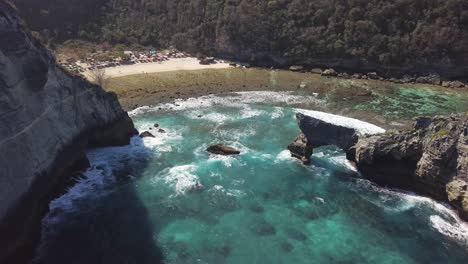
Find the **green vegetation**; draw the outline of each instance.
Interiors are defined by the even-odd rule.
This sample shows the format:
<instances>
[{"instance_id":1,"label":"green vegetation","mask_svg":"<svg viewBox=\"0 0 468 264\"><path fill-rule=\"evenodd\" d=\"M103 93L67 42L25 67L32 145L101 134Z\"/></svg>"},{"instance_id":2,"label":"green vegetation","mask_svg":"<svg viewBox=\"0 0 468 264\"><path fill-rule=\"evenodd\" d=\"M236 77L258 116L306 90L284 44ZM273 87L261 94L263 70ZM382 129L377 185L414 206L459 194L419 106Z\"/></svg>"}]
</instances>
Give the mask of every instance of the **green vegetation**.
<instances>
[{"instance_id":1,"label":"green vegetation","mask_svg":"<svg viewBox=\"0 0 468 264\"><path fill-rule=\"evenodd\" d=\"M449 133L449 130L445 129L440 129L440 130L435 133L434 133L433 137L436 138L441 137Z\"/></svg>"},{"instance_id":2,"label":"green vegetation","mask_svg":"<svg viewBox=\"0 0 468 264\"><path fill-rule=\"evenodd\" d=\"M206 0L202 1L160 0L16 0L16 4L31 28L53 39L81 38L95 41L162 46L173 44L180 48L195 53L216 54L261 63L319 63L324 60L339 61L337 65L356 69L373 67L388 70L395 66L404 65L415 71L442 70L441 64L453 67L445 73L462 75L457 66L462 65L468 60L468 1L462 0L270 0Z\"/></svg>"}]
</instances>

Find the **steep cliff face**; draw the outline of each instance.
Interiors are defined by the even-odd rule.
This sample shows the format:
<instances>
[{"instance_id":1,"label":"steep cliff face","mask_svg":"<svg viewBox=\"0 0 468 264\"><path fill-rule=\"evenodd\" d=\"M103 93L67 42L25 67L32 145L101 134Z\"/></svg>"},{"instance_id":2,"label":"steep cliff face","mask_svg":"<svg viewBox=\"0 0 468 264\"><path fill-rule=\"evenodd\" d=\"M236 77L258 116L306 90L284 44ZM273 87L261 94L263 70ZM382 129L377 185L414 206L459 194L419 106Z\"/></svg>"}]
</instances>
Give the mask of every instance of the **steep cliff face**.
<instances>
[{"instance_id":1,"label":"steep cliff face","mask_svg":"<svg viewBox=\"0 0 468 264\"><path fill-rule=\"evenodd\" d=\"M436 199L449 202L459 210L460 214L466 221L468 218L468 114L459 114L448 116L439 116L432 118L419 118L416 122L413 130L397 133L389 133L366 137L360 137L355 147L356 151L355 160L359 169L364 176L382 185L401 188L409 189Z\"/></svg>"},{"instance_id":2,"label":"steep cliff face","mask_svg":"<svg viewBox=\"0 0 468 264\"><path fill-rule=\"evenodd\" d=\"M75 172L84 169L88 164L85 153L87 147L128 144L130 137L136 132L131 120L121 107L115 95L107 93L100 88L81 79L70 76L57 66L51 53L34 40L24 29L14 9L2 0L0 6L0 231L0 263L20 263L25 261L32 252L33 246L39 235L40 221L47 209L49 201L61 192Z\"/></svg>"},{"instance_id":3,"label":"steep cliff face","mask_svg":"<svg viewBox=\"0 0 468 264\"><path fill-rule=\"evenodd\" d=\"M299 126L305 138L300 136L288 147L294 156L307 161L312 153L312 148L325 145L336 145L345 151L349 160L354 161L361 174L366 178L380 185L395 188L410 190L439 200L448 202L456 208L463 219L468 220L468 113L448 116L437 116L433 118L422 117L417 119L412 130L396 132L390 131L373 135L360 134L357 130L299 114L297 116Z\"/></svg>"}]
</instances>

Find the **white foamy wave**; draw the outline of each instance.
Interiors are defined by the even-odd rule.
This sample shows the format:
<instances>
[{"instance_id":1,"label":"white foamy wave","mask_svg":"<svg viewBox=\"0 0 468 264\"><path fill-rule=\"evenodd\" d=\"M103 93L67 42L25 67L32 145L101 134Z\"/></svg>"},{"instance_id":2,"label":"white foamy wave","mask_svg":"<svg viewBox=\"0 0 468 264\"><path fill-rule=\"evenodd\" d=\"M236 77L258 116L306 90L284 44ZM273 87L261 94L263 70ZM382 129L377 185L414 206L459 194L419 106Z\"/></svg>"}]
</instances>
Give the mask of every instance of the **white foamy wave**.
<instances>
[{"instance_id":1,"label":"white foamy wave","mask_svg":"<svg viewBox=\"0 0 468 264\"><path fill-rule=\"evenodd\" d=\"M268 113L265 111L254 109L248 106L244 106L242 110L241 109L240 118L242 119L246 119L263 115Z\"/></svg>"},{"instance_id":2,"label":"white foamy wave","mask_svg":"<svg viewBox=\"0 0 468 264\"><path fill-rule=\"evenodd\" d=\"M128 114L131 118L132 117L145 113L146 113L154 109L153 107L147 106L143 106L138 108L137 108L128 112Z\"/></svg>"},{"instance_id":3,"label":"white foamy wave","mask_svg":"<svg viewBox=\"0 0 468 264\"><path fill-rule=\"evenodd\" d=\"M437 215L430 216L430 221L432 225L437 231L446 236L451 238L467 248L468 248L468 227L465 223L461 222L457 222L451 223L448 221Z\"/></svg>"},{"instance_id":4,"label":"white foamy wave","mask_svg":"<svg viewBox=\"0 0 468 264\"><path fill-rule=\"evenodd\" d=\"M345 155L341 155L339 156L331 157L330 159L332 163L351 171L358 172L357 168L347 159Z\"/></svg>"},{"instance_id":5,"label":"white foamy wave","mask_svg":"<svg viewBox=\"0 0 468 264\"><path fill-rule=\"evenodd\" d=\"M234 118L228 115L216 112L211 112L207 113L207 111L195 110L187 113L186 112L186 116L192 119L208 121L210 122L222 124L226 121L230 121L234 119Z\"/></svg>"},{"instance_id":6,"label":"white foamy wave","mask_svg":"<svg viewBox=\"0 0 468 264\"><path fill-rule=\"evenodd\" d=\"M257 91L252 91L248 92L237 92L220 95L216 95L212 94L195 98L179 99L174 100L174 103L165 103L150 107L147 106L141 107L129 112L129 116L135 116L139 114L150 112L154 112L162 110L176 110L178 111L204 108L216 106L225 106L241 108L245 107L246 104L267 103L274 104L284 104L289 105L307 103L314 103L318 105L324 105L325 101L318 99L314 96L308 96L298 95L291 91L287 92Z\"/></svg>"},{"instance_id":7,"label":"white foamy wave","mask_svg":"<svg viewBox=\"0 0 468 264\"><path fill-rule=\"evenodd\" d=\"M272 112L271 117L272 119L276 119L280 118L284 116L283 109L280 107L275 107L274 111Z\"/></svg>"},{"instance_id":8,"label":"white foamy wave","mask_svg":"<svg viewBox=\"0 0 468 264\"><path fill-rule=\"evenodd\" d=\"M199 178L193 172L199 167L191 164L189 165L183 165L170 168L163 171L159 177L163 179L165 183L171 186L175 192L176 195L182 195L189 191L196 189L197 187L201 185Z\"/></svg>"},{"instance_id":9,"label":"white foamy wave","mask_svg":"<svg viewBox=\"0 0 468 264\"><path fill-rule=\"evenodd\" d=\"M420 196L410 193L405 193L379 187L367 180L358 180L358 187L363 187L366 189L377 192L379 196L377 199L366 198L366 195L360 195L362 197L387 211L398 212L403 212L415 208L420 208L424 207L436 212L437 212L437 215L431 215L428 220L431 226L442 234L468 248L468 225L462 221L454 210L443 204L429 198Z\"/></svg>"},{"instance_id":10,"label":"white foamy wave","mask_svg":"<svg viewBox=\"0 0 468 264\"><path fill-rule=\"evenodd\" d=\"M125 146L94 149L87 152L87 156L90 162L91 166L65 194L52 201L49 206L50 213L45 217L43 222L45 225L60 221L60 218L56 217L54 212L58 211L62 213L70 213L79 210L86 210L86 208L77 207L77 202L84 199L89 200L93 200L106 195L113 191L116 181L112 171L118 171L126 168L130 164L143 161L149 158L154 153L147 148L139 137L132 137L129 145ZM88 202L88 206L93 204Z\"/></svg>"},{"instance_id":11,"label":"white foamy wave","mask_svg":"<svg viewBox=\"0 0 468 264\"><path fill-rule=\"evenodd\" d=\"M224 195L229 196L239 197L245 195L245 193L239 190L233 189L227 189L220 185L215 185L210 189L213 191L224 194Z\"/></svg>"},{"instance_id":12,"label":"white foamy wave","mask_svg":"<svg viewBox=\"0 0 468 264\"><path fill-rule=\"evenodd\" d=\"M293 157L292 156L290 151L288 150L283 150L277 155L274 162L277 163L283 162L286 161L293 161L298 160Z\"/></svg>"},{"instance_id":13,"label":"white foamy wave","mask_svg":"<svg viewBox=\"0 0 468 264\"><path fill-rule=\"evenodd\" d=\"M352 118L331 114L323 112L310 110L300 109L295 109L296 112L301 113L308 116L333 124L351 128L356 129L356 131L362 134L370 134L368 135L375 134L384 133L385 129L382 128L367 122Z\"/></svg>"}]
</instances>

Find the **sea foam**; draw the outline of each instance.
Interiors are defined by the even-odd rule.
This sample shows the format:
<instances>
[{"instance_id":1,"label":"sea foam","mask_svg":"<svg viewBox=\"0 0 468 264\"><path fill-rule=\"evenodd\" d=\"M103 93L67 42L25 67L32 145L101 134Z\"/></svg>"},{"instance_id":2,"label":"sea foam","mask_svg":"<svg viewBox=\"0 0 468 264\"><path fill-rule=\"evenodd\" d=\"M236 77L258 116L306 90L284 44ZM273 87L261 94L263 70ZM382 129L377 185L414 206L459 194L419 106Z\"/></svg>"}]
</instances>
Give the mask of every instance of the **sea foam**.
<instances>
[{"instance_id":1,"label":"sea foam","mask_svg":"<svg viewBox=\"0 0 468 264\"><path fill-rule=\"evenodd\" d=\"M363 188L375 192L379 195L379 199L374 199L366 198L366 195L360 195L365 199L382 208L387 211L394 212L403 212L415 208L425 207L434 211L437 212L437 215L430 215L428 221L431 226L437 231L455 241L468 249L468 225L462 221L454 210L448 206L426 197L419 196L412 193L407 193L379 187L367 180L358 180L357 183L358 188Z\"/></svg>"},{"instance_id":2,"label":"sea foam","mask_svg":"<svg viewBox=\"0 0 468 264\"><path fill-rule=\"evenodd\" d=\"M384 133L385 129L382 128L367 122L352 118L331 114L323 112L310 110L300 109L295 109L296 112L301 113L308 116L333 124L351 128L355 129L358 132L362 134L375 134Z\"/></svg>"}]
</instances>

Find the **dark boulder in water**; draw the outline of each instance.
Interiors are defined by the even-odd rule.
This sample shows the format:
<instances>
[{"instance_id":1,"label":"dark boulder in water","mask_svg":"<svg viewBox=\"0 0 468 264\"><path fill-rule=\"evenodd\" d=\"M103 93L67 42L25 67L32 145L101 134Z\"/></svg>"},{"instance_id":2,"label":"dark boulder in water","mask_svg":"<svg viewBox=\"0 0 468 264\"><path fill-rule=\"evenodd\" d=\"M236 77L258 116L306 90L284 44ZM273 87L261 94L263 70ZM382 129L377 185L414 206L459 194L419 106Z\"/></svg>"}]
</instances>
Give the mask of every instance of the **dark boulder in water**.
<instances>
[{"instance_id":1,"label":"dark boulder in water","mask_svg":"<svg viewBox=\"0 0 468 264\"><path fill-rule=\"evenodd\" d=\"M155 138L155 136L151 133L149 131L146 131L142 132L139 136L140 138L144 138L149 137Z\"/></svg>"},{"instance_id":2,"label":"dark boulder in water","mask_svg":"<svg viewBox=\"0 0 468 264\"><path fill-rule=\"evenodd\" d=\"M287 253L292 252L294 250L294 246L288 242L283 242L280 244L280 248L283 249L281 250Z\"/></svg>"},{"instance_id":3,"label":"dark boulder in water","mask_svg":"<svg viewBox=\"0 0 468 264\"><path fill-rule=\"evenodd\" d=\"M212 145L207 148L206 151L214 154L221 155L239 155L240 153L241 152L231 147L226 146L222 144L215 144L217 145Z\"/></svg>"},{"instance_id":4,"label":"dark boulder in water","mask_svg":"<svg viewBox=\"0 0 468 264\"><path fill-rule=\"evenodd\" d=\"M290 227L292 228L286 228L285 232L288 237L298 241L305 241L308 239L307 235L303 233L303 232L298 229Z\"/></svg>"},{"instance_id":5,"label":"dark boulder in water","mask_svg":"<svg viewBox=\"0 0 468 264\"><path fill-rule=\"evenodd\" d=\"M253 224L252 228L252 232L259 236L271 236L276 234L276 229L273 225L262 219Z\"/></svg>"}]
</instances>

